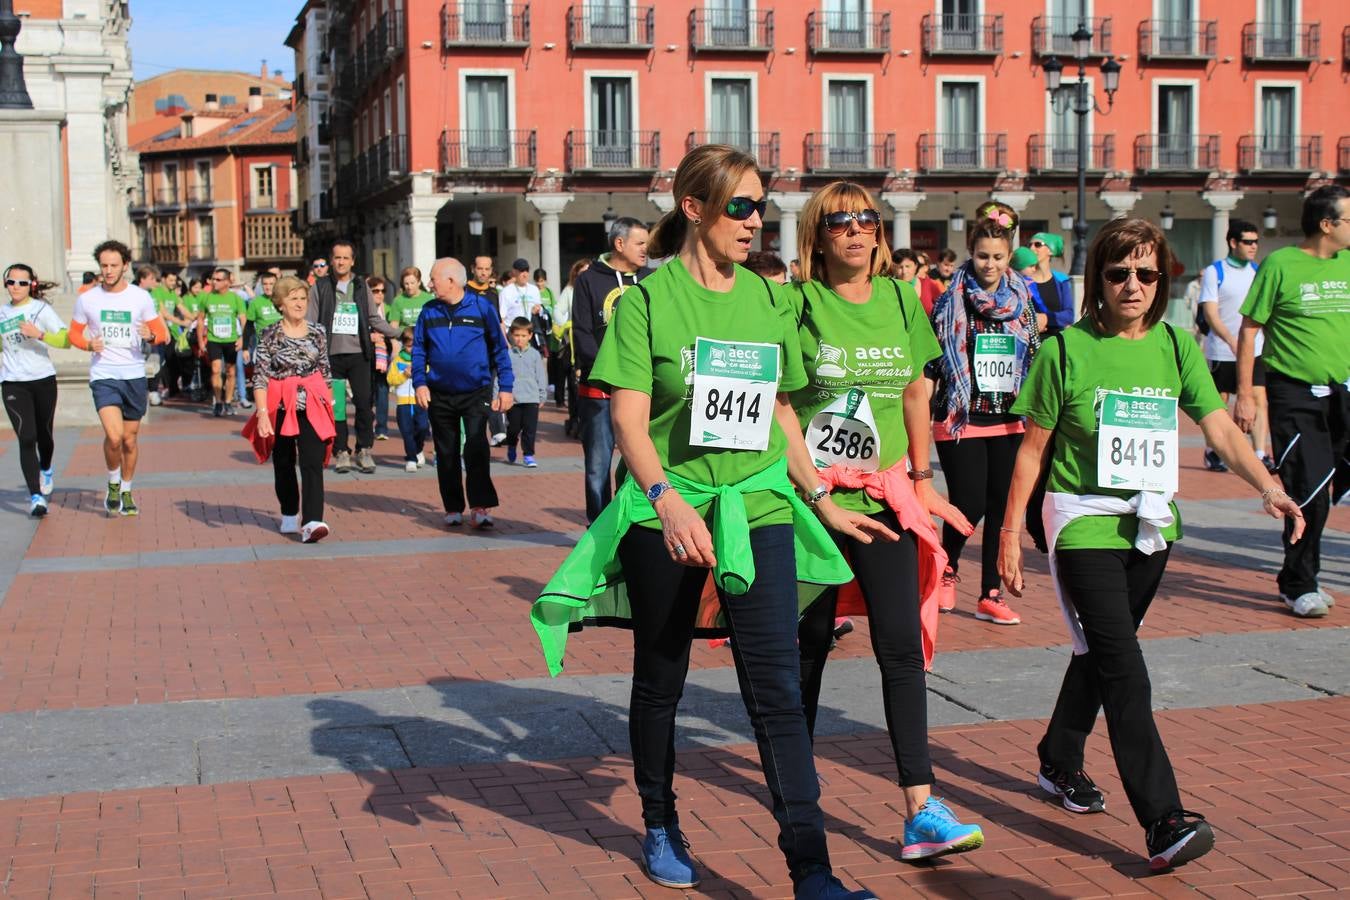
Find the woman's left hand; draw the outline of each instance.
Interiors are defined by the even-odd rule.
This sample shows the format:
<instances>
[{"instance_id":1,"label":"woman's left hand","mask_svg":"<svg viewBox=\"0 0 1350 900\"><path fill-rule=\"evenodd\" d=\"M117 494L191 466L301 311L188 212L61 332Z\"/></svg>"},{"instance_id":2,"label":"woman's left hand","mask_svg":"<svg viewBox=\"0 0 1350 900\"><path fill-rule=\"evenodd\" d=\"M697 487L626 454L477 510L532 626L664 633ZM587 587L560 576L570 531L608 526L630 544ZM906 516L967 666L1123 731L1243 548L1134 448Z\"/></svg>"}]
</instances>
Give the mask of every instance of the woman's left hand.
<instances>
[{"instance_id":1,"label":"woman's left hand","mask_svg":"<svg viewBox=\"0 0 1350 900\"><path fill-rule=\"evenodd\" d=\"M871 544L874 536L890 542L898 541L899 536L885 525L863 514L842 509L827 495L816 504L816 511L823 524L831 530L852 538L864 544Z\"/></svg>"},{"instance_id":2,"label":"woman's left hand","mask_svg":"<svg viewBox=\"0 0 1350 900\"><path fill-rule=\"evenodd\" d=\"M260 437L265 439L273 436L274 428L270 417L264 407L260 405L257 408L256 419L257 417L257 432Z\"/></svg>"},{"instance_id":3,"label":"woman's left hand","mask_svg":"<svg viewBox=\"0 0 1350 900\"><path fill-rule=\"evenodd\" d=\"M39 339L42 335L42 331L31 322L24 318L19 325L19 331L25 337L32 339Z\"/></svg>"},{"instance_id":4,"label":"woman's left hand","mask_svg":"<svg viewBox=\"0 0 1350 900\"><path fill-rule=\"evenodd\" d=\"M935 490L930 480L924 479L915 483L916 495L930 515L936 516L968 538L974 532L974 526L963 513Z\"/></svg>"},{"instance_id":5,"label":"woman's left hand","mask_svg":"<svg viewBox=\"0 0 1350 900\"><path fill-rule=\"evenodd\" d=\"M1280 490L1263 495L1263 508L1272 518L1289 518L1293 524L1293 531L1289 543L1297 543L1303 533L1305 525L1304 519L1301 509L1284 491Z\"/></svg>"}]
</instances>

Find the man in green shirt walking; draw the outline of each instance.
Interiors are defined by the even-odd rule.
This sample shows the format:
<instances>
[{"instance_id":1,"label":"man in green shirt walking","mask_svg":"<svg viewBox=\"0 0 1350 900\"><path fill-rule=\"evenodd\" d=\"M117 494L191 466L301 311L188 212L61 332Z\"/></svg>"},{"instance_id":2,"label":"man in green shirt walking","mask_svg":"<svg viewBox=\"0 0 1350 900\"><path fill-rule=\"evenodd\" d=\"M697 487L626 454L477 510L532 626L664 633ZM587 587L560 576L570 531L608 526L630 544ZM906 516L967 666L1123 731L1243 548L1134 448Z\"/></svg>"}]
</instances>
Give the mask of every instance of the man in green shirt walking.
<instances>
[{"instance_id":1,"label":"man in green shirt walking","mask_svg":"<svg viewBox=\"0 0 1350 900\"><path fill-rule=\"evenodd\" d=\"M213 413L216 417L233 414L234 410L229 401L235 390L235 365L242 342L246 313L243 299L231 289L232 275L226 268L216 268L211 275L211 293L205 293L198 298L198 340L204 347L210 363L213 398Z\"/></svg>"},{"instance_id":2,"label":"man in green shirt walking","mask_svg":"<svg viewBox=\"0 0 1350 900\"><path fill-rule=\"evenodd\" d=\"M1301 223L1305 238L1299 245L1274 251L1262 265L1241 308L1243 318L1237 352L1237 400L1234 417L1244 431L1250 431L1256 416L1253 380L1256 334L1263 331L1265 340L1262 358L1267 371L1267 393L1272 445L1284 489L1303 510L1306 527L1301 540L1294 544L1290 524L1284 528L1284 563L1276 579L1281 599L1300 617L1324 617L1335 601L1318 583L1321 538L1331 507L1350 491L1350 465L1346 460L1350 434L1350 191L1336 184L1314 190L1304 201Z\"/></svg>"}]
</instances>

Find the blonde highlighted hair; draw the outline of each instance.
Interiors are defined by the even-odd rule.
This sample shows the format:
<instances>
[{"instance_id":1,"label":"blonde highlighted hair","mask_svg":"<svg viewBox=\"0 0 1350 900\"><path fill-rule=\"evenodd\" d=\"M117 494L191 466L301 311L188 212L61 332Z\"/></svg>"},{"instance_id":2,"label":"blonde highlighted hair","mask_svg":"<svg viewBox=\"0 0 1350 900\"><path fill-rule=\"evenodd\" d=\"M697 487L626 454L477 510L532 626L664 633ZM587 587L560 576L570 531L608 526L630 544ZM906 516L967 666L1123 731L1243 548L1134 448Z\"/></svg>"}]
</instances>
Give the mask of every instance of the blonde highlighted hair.
<instances>
[{"instance_id":1,"label":"blonde highlighted hair","mask_svg":"<svg viewBox=\"0 0 1350 900\"><path fill-rule=\"evenodd\" d=\"M294 290L303 289L308 294L309 286L304 280L294 276L286 276L276 279L270 298L274 306L279 310L285 298Z\"/></svg>"},{"instance_id":2,"label":"blonde highlighted hair","mask_svg":"<svg viewBox=\"0 0 1350 900\"><path fill-rule=\"evenodd\" d=\"M661 218L651 233L648 246L648 254L654 258L673 256L682 251L691 223L686 217L681 205L685 197L692 197L704 203L704 214L698 227L708 227L723 215L727 204L733 197L742 178L749 172L759 173L755 158L733 146L708 144L696 148L684 156L675 173L672 190L676 203L675 208Z\"/></svg>"},{"instance_id":3,"label":"blonde highlighted hair","mask_svg":"<svg viewBox=\"0 0 1350 900\"><path fill-rule=\"evenodd\" d=\"M852 182L836 181L818 190L809 198L800 215L798 229L798 257L802 281L818 280L824 282L828 279L824 256L824 243L826 236L823 231L824 217L831 212L859 212L865 209L880 211L874 199L865 187ZM882 216L875 233L877 244L872 253L870 272L871 277L890 275L892 259L885 232L885 222Z\"/></svg>"}]
</instances>

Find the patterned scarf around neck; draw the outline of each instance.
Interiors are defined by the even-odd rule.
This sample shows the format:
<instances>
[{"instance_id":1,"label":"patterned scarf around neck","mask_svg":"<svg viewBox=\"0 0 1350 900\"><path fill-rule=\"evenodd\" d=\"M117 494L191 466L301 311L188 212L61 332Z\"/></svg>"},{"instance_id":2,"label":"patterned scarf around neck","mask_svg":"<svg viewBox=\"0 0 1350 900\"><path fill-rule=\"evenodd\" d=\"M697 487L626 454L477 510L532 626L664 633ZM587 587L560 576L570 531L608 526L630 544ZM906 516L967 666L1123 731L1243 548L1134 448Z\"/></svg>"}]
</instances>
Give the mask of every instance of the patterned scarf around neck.
<instances>
[{"instance_id":1,"label":"patterned scarf around neck","mask_svg":"<svg viewBox=\"0 0 1350 900\"><path fill-rule=\"evenodd\" d=\"M968 347L970 326L967 314L967 301L985 321L1001 324L1002 332L1014 336L1016 343L1016 395L1027 374L1031 360L1029 345L1031 337L1023 315L1030 302L1027 283L1019 274L1009 271L992 291L981 288L974 274L972 261L968 260L955 272L950 287L936 302L932 315L932 322L943 352L939 362L942 382L945 386L946 407L940 411L949 432L957 439L968 422L972 385Z\"/></svg>"}]
</instances>

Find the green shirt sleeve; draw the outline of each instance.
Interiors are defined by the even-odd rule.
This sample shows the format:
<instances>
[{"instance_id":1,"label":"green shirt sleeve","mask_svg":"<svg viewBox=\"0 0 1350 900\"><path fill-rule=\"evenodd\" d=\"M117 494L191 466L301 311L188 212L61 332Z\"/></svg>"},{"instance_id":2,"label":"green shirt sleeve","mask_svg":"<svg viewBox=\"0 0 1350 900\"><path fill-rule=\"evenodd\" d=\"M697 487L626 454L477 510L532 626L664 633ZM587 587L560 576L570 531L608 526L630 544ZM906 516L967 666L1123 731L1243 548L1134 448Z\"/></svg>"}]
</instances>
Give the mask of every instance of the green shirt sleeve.
<instances>
[{"instance_id":1,"label":"green shirt sleeve","mask_svg":"<svg viewBox=\"0 0 1350 900\"><path fill-rule=\"evenodd\" d=\"M392 302L386 305L386 319L390 324L397 325L401 325L401 316L404 304L403 296L399 296Z\"/></svg>"},{"instance_id":2,"label":"green shirt sleeve","mask_svg":"<svg viewBox=\"0 0 1350 900\"><path fill-rule=\"evenodd\" d=\"M1196 423L1214 411L1226 408L1202 355L1200 348L1189 334L1173 329L1173 335L1178 341L1181 352L1181 386L1179 406Z\"/></svg>"},{"instance_id":3,"label":"green shirt sleeve","mask_svg":"<svg viewBox=\"0 0 1350 900\"><path fill-rule=\"evenodd\" d=\"M650 312L647 300L640 290L631 289L617 302L588 380L607 389L633 389L651 396L653 387L652 352L650 342Z\"/></svg>"},{"instance_id":4,"label":"green shirt sleeve","mask_svg":"<svg viewBox=\"0 0 1350 900\"><path fill-rule=\"evenodd\" d=\"M1271 318L1279 291L1281 265L1264 265L1259 268L1240 309L1241 314L1262 325L1266 324Z\"/></svg>"},{"instance_id":5,"label":"green shirt sleeve","mask_svg":"<svg viewBox=\"0 0 1350 900\"><path fill-rule=\"evenodd\" d=\"M1064 403L1063 387L1065 375L1062 371L1060 348L1053 345L1065 339L1060 337L1048 342L1046 353L1037 354L1033 361L1027 378L1009 412L1015 415L1025 416L1038 425L1049 430L1056 429Z\"/></svg>"},{"instance_id":6,"label":"green shirt sleeve","mask_svg":"<svg viewBox=\"0 0 1350 900\"><path fill-rule=\"evenodd\" d=\"M937 340L930 321L922 306L920 298L912 285L897 280L903 317L909 324L910 349L916 364L915 379L922 377L922 368L929 362L941 356L941 348Z\"/></svg>"},{"instance_id":7,"label":"green shirt sleeve","mask_svg":"<svg viewBox=\"0 0 1350 900\"><path fill-rule=\"evenodd\" d=\"M770 291L773 296L773 306L778 313L783 328L782 349L783 363L778 391L786 393L799 390L808 384L808 379L804 364L798 331L798 318L793 301L793 292L771 284Z\"/></svg>"}]
</instances>

